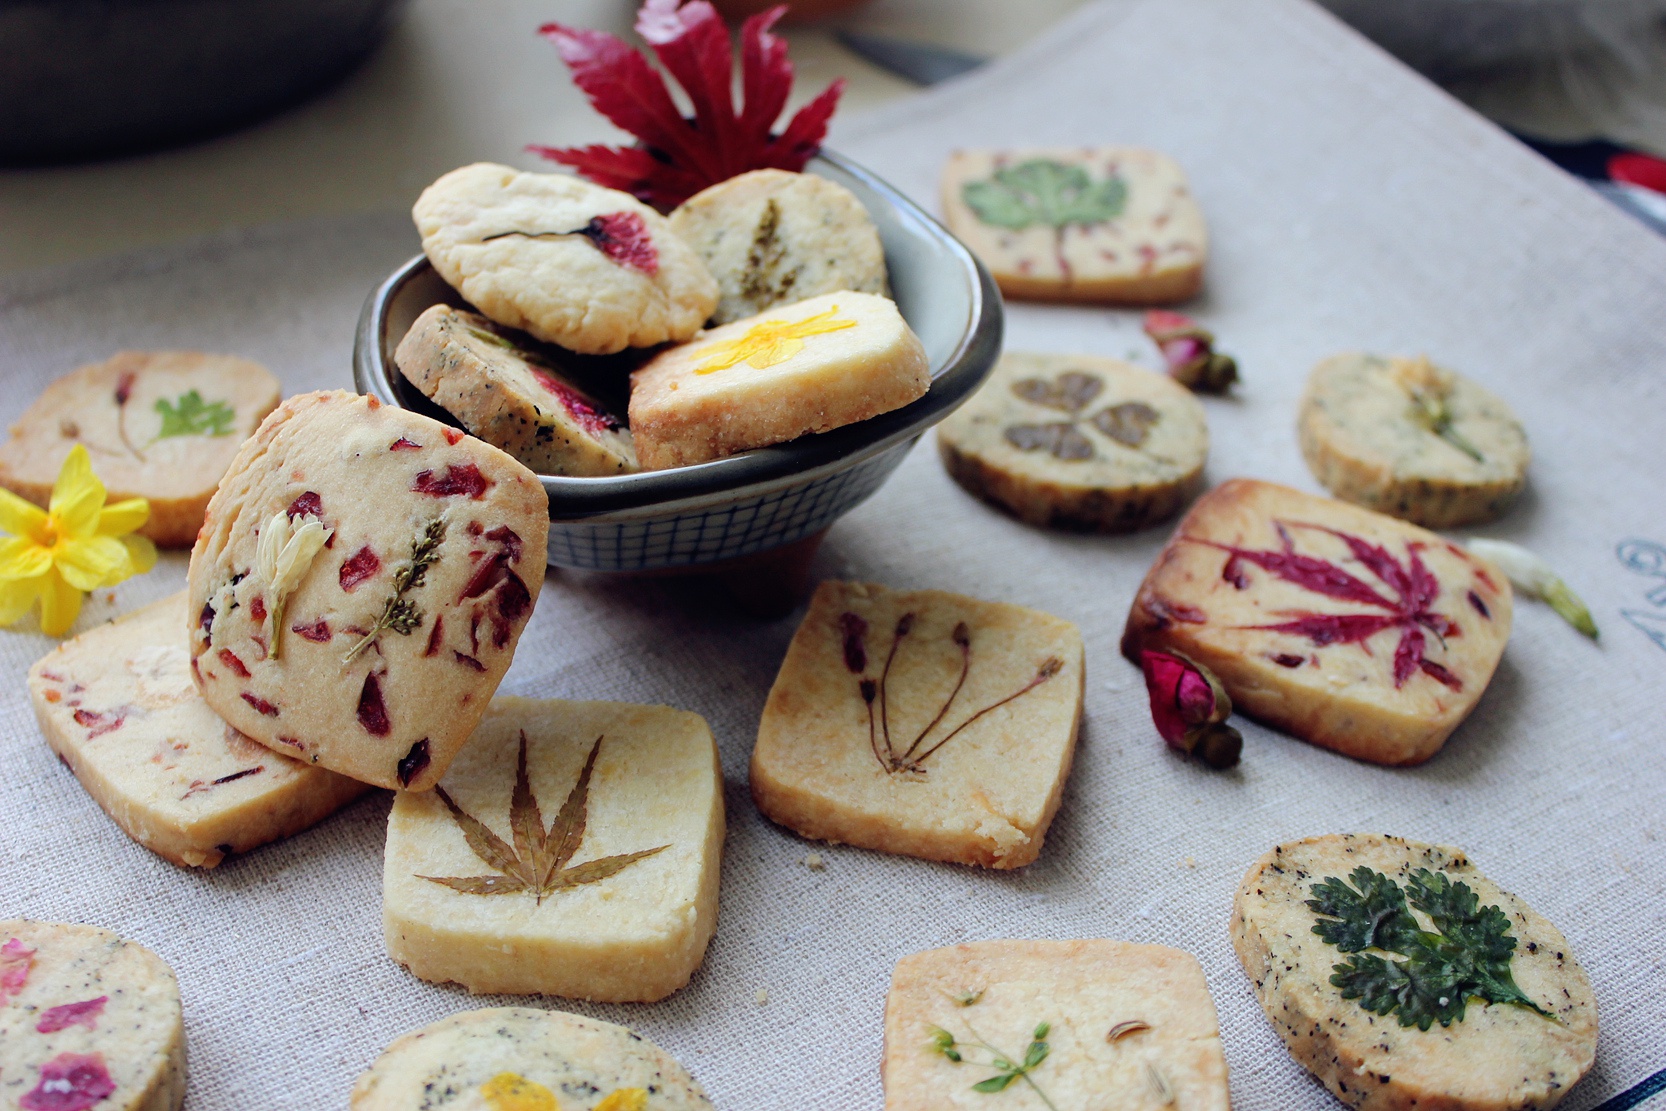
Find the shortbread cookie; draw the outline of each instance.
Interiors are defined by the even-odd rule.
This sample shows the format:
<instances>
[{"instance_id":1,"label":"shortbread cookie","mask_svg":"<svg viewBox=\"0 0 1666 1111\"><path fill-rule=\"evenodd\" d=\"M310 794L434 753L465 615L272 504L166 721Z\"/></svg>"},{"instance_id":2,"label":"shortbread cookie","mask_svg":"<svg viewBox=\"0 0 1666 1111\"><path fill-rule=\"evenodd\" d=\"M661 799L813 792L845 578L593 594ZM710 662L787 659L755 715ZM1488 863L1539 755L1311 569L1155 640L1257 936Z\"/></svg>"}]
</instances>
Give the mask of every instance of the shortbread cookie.
<instances>
[{"instance_id":1,"label":"shortbread cookie","mask_svg":"<svg viewBox=\"0 0 1666 1111\"><path fill-rule=\"evenodd\" d=\"M262 365L241 358L184 351L145 352L125 351L102 363L85 366L53 382L10 429L11 437L0 449L0 485L45 508L65 457L76 443L84 444L112 502L143 496L150 501L150 516L139 532L163 547L189 547L194 541L210 498L241 444L279 402L279 383Z\"/></svg>"},{"instance_id":2,"label":"shortbread cookie","mask_svg":"<svg viewBox=\"0 0 1666 1111\"><path fill-rule=\"evenodd\" d=\"M1481 385L1421 358L1392 360L1354 353L1333 356L1317 365L1308 381L1297 422L1303 455L1316 478L1337 497L1432 528L1446 528L1493 519L1500 515L1524 486L1530 451L1525 431L1507 404Z\"/></svg>"},{"instance_id":3,"label":"shortbread cookie","mask_svg":"<svg viewBox=\"0 0 1666 1111\"><path fill-rule=\"evenodd\" d=\"M150 949L95 926L18 920L0 921L0 1107L39 1111L179 1111L186 1091L186 1044L178 984L170 967Z\"/></svg>"},{"instance_id":4,"label":"shortbread cookie","mask_svg":"<svg viewBox=\"0 0 1666 1111\"><path fill-rule=\"evenodd\" d=\"M524 346L484 317L442 304L433 306L418 317L397 348L394 361L405 378L461 422L472 434L506 451L536 473L555 475L612 475L638 469L630 433L605 405L584 391L540 353Z\"/></svg>"},{"instance_id":5,"label":"shortbread cookie","mask_svg":"<svg viewBox=\"0 0 1666 1111\"><path fill-rule=\"evenodd\" d=\"M844 289L882 295L887 292L887 273L882 245L875 225L856 196L842 186L812 174L765 169L744 173L701 191L672 212L671 228L700 255L722 291L712 323L723 324L761 313L777 306Z\"/></svg>"},{"instance_id":6,"label":"shortbread cookie","mask_svg":"<svg viewBox=\"0 0 1666 1111\"><path fill-rule=\"evenodd\" d=\"M1370 762L1391 765L1417 764L1431 757L1480 699L1502 655L1512 621L1512 597L1508 581L1496 568L1421 528L1350 505L1258 480L1234 479L1209 492L1192 507L1144 579L1129 614L1121 649L1136 664L1144 648L1179 652L1210 669L1221 680L1237 710L1304 740Z\"/></svg>"},{"instance_id":7,"label":"shortbread cookie","mask_svg":"<svg viewBox=\"0 0 1666 1111\"><path fill-rule=\"evenodd\" d=\"M1084 645L1075 625L1038 611L936 591L895 592L877 585L828 581L818 586L768 697L751 763L751 794L766 817L805 836L905 855L1005 869L1021 867L1037 859L1070 770L1082 705Z\"/></svg>"},{"instance_id":8,"label":"shortbread cookie","mask_svg":"<svg viewBox=\"0 0 1666 1111\"><path fill-rule=\"evenodd\" d=\"M1074 1111L1178 1108L1187 1111L1228 1111L1227 1070L1214 1006L1198 960L1180 949L1107 940L1035 941L999 939L907 955L896 964L886 1007L883 1075L886 1111L988 1111L994 1091L1006 1092L1003 1102L1013 1107Z\"/></svg>"},{"instance_id":9,"label":"shortbread cookie","mask_svg":"<svg viewBox=\"0 0 1666 1111\"><path fill-rule=\"evenodd\" d=\"M1008 352L976 394L937 428L937 445L946 470L962 487L1033 525L1110 532L1131 531L1175 514L1196 491L1208 453L1208 434L1203 407L1188 390L1169 379L1117 359Z\"/></svg>"},{"instance_id":10,"label":"shortbread cookie","mask_svg":"<svg viewBox=\"0 0 1666 1111\"><path fill-rule=\"evenodd\" d=\"M657 706L499 698L433 793L400 793L390 814L384 869L384 935L390 955L422 980L458 982L476 993L539 993L611 1002L654 1002L684 986L700 963L715 927L725 817L720 766L710 728L697 714Z\"/></svg>"},{"instance_id":11,"label":"shortbread cookie","mask_svg":"<svg viewBox=\"0 0 1666 1111\"><path fill-rule=\"evenodd\" d=\"M191 559L188 609L193 673L208 705L234 727L273 750L375 785L425 790L436 782L486 710L543 584L549 502L535 475L502 451L429 418L344 392L319 392L290 398L248 440L215 495Z\"/></svg>"},{"instance_id":12,"label":"shortbread cookie","mask_svg":"<svg viewBox=\"0 0 1666 1111\"><path fill-rule=\"evenodd\" d=\"M276 753L244 737L210 710L192 680L186 634L187 602L184 591L67 641L31 667L27 685L45 739L105 812L135 841L177 865L213 868L227 855L243 852L308 828L369 789L366 784Z\"/></svg>"},{"instance_id":13,"label":"shortbread cookie","mask_svg":"<svg viewBox=\"0 0 1666 1111\"><path fill-rule=\"evenodd\" d=\"M1014 150L965 150L952 153L942 175L942 206L948 228L986 263L1004 293L1011 297L1059 301L1154 304L1185 300L1201 289L1207 244L1204 220L1178 164L1163 154L1134 147L1074 147Z\"/></svg>"},{"instance_id":14,"label":"shortbread cookie","mask_svg":"<svg viewBox=\"0 0 1666 1111\"><path fill-rule=\"evenodd\" d=\"M413 1111L425 1107L496 1111L711 1111L712 1105L699 1085L673 1057L628 1028L573 1014L507 1006L460 1013L403 1036L391 1044L354 1085L350 1101L351 1111ZM431 1103L436 1090L446 1093L439 1103Z\"/></svg>"},{"instance_id":15,"label":"shortbread cookie","mask_svg":"<svg viewBox=\"0 0 1666 1111\"><path fill-rule=\"evenodd\" d=\"M438 273L486 316L578 353L603 354L691 338L710 316L718 301L718 286L694 251L672 232L666 218L628 194L598 186L569 175L525 173L502 165L478 163L448 173L426 188L412 211L426 254Z\"/></svg>"},{"instance_id":16,"label":"shortbread cookie","mask_svg":"<svg viewBox=\"0 0 1666 1111\"><path fill-rule=\"evenodd\" d=\"M1264 1010L1295 1058L1346 1104L1369 1111L1494 1111L1554 1107L1592 1066L1597 1041L1597 1011L1589 980L1555 926L1481 874L1460 850L1373 834L1320 836L1279 846L1252 866L1236 895L1231 924L1234 945Z\"/></svg>"},{"instance_id":17,"label":"shortbread cookie","mask_svg":"<svg viewBox=\"0 0 1666 1111\"><path fill-rule=\"evenodd\" d=\"M628 418L643 469L660 469L697 463L851 424L901 407L923 396L930 387L929 364L922 345L889 298L842 290L713 329L694 342L664 351L633 373Z\"/></svg>"}]
</instances>

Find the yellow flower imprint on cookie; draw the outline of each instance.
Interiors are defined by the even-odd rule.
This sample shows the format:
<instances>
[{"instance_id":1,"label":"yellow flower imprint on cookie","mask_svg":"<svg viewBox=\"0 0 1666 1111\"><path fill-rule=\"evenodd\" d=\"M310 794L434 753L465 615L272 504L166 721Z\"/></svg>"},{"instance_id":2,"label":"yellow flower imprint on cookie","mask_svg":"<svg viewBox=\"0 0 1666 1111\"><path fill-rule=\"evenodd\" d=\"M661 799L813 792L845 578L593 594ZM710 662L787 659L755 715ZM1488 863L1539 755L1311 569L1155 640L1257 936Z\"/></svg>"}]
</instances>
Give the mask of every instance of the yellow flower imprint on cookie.
<instances>
[{"instance_id":1,"label":"yellow flower imprint on cookie","mask_svg":"<svg viewBox=\"0 0 1666 1111\"><path fill-rule=\"evenodd\" d=\"M553 1092L541 1085L509 1072L502 1072L481 1087L482 1094L493 1111L559 1111L559 1105Z\"/></svg>"},{"instance_id":2,"label":"yellow flower imprint on cookie","mask_svg":"<svg viewBox=\"0 0 1666 1111\"><path fill-rule=\"evenodd\" d=\"M857 321L833 319L840 309L836 304L826 311L795 322L767 320L754 325L740 338L714 345L708 352L706 361L696 368L695 373L703 375L730 368L743 362L759 370L782 363L803 349L805 337L857 327Z\"/></svg>"},{"instance_id":3,"label":"yellow flower imprint on cookie","mask_svg":"<svg viewBox=\"0 0 1666 1111\"><path fill-rule=\"evenodd\" d=\"M640 1088L617 1089L598 1103L592 1111L647 1111L647 1091Z\"/></svg>"}]
</instances>

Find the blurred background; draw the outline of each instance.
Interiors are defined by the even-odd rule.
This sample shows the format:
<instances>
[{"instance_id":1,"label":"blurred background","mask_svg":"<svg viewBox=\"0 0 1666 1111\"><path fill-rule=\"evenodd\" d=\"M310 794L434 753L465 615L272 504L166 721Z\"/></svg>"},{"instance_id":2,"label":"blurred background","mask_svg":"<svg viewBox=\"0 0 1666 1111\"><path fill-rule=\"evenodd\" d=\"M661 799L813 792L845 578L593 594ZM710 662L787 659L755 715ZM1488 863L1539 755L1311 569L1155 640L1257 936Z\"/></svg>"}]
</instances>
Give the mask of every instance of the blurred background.
<instances>
[{"instance_id":1,"label":"blurred background","mask_svg":"<svg viewBox=\"0 0 1666 1111\"><path fill-rule=\"evenodd\" d=\"M456 165L484 159L536 166L522 148L531 141L566 145L617 137L585 103L536 27L552 19L629 35L635 0L0 0L0 273L22 271L272 221L405 207L430 180ZM1644 216L1666 216L1665 174L1666 118L1666 0L1324 0L1327 6L1419 70ZM1088 0L798 0L788 29L803 100L837 76L849 77L842 120L1027 42ZM737 18L766 5L760 0L728 0L718 5Z\"/></svg>"}]
</instances>

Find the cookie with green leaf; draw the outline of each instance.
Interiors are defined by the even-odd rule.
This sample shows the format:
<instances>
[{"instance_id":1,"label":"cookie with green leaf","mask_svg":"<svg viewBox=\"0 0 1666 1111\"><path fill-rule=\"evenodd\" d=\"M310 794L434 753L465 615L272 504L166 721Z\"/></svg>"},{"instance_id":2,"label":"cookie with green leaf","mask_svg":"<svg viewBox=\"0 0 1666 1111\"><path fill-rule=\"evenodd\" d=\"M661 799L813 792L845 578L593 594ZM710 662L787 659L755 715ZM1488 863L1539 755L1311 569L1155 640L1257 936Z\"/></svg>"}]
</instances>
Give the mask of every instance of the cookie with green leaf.
<instances>
[{"instance_id":1,"label":"cookie with green leaf","mask_svg":"<svg viewBox=\"0 0 1666 1111\"><path fill-rule=\"evenodd\" d=\"M715 927L725 817L721 773L711 730L699 715L661 706L498 698L434 791L398 795L389 820L384 869L384 934L389 954L422 980L459 983L476 993L547 994L609 1002L655 1002L685 985L698 967Z\"/></svg>"},{"instance_id":2,"label":"cookie with green leaf","mask_svg":"<svg viewBox=\"0 0 1666 1111\"><path fill-rule=\"evenodd\" d=\"M1303 455L1316 478L1337 497L1434 529L1492 520L1501 515L1524 487L1531 453L1524 428L1507 403L1480 384L1431 362L1428 358L1388 358L1348 352L1322 361L1312 371L1302 400L1297 425Z\"/></svg>"},{"instance_id":3,"label":"cookie with green leaf","mask_svg":"<svg viewBox=\"0 0 1666 1111\"><path fill-rule=\"evenodd\" d=\"M262 365L234 356L185 351L124 351L101 363L82 367L54 381L12 426L10 439L0 447L0 485L44 507L63 461L77 443L85 446L112 502L142 496L150 502L150 516L140 532L163 547L189 547L195 538L211 495L242 444L280 400L279 382Z\"/></svg>"},{"instance_id":4,"label":"cookie with green leaf","mask_svg":"<svg viewBox=\"0 0 1666 1111\"><path fill-rule=\"evenodd\" d=\"M1556 1105L1592 1066L1597 1040L1597 1009L1589 980L1555 925L1484 876L1461 850L1376 834L1326 835L1277 846L1250 869L1235 898L1231 927L1234 945L1264 1010L1295 1058L1346 1104L1364 1111L1398 1111L1437 1107L1453 1111L1546 1108Z\"/></svg>"},{"instance_id":5,"label":"cookie with green leaf","mask_svg":"<svg viewBox=\"0 0 1666 1111\"><path fill-rule=\"evenodd\" d=\"M1200 291L1207 252L1207 234L1202 213L1178 164L1162 153L1137 147L1085 147L955 151L940 178L945 223L988 267L1005 294L1013 298L1116 304L1163 304L1185 300Z\"/></svg>"},{"instance_id":6,"label":"cookie with green leaf","mask_svg":"<svg viewBox=\"0 0 1666 1111\"><path fill-rule=\"evenodd\" d=\"M1195 493L1203 473L1209 442L1204 409L1192 393L1170 379L1116 359L1091 356L1008 352L979 391L937 428L937 444L945 469L963 489L1036 526L1104 532L1132 531L1175 515Z\"/></svg>"},{"instance_id":7,"label":"cookie with green leaf","mask_svg":"<svg viewBox=\"0 0 1666 1111\"><path fill-rule=\"evenodd\" d=\"M1096 1111L1108 1108L1226 1111L1230 1107L1226 1066L1215 1009L1199 961L1189 953L1164 946L1089 938L1085 940L997 940L958 945L904 956L896 965L885 1007L884 1111Z\"/></svg>"}]
</instances>

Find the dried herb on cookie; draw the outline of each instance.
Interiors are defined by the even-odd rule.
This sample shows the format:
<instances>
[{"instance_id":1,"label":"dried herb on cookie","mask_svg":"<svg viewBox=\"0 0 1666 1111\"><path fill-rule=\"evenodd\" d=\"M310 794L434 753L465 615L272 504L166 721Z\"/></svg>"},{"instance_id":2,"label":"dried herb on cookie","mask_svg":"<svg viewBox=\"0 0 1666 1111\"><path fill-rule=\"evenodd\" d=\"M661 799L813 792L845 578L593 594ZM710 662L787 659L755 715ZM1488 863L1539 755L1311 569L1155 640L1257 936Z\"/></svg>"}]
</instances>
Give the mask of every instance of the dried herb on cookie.
<instances>
[{"instance_id":1,"label":"dried herb on cookie","mask_svg":"<svg viewBox=\"0 0 1666 1111\"><path fill-rule=\"evenodd\" d=\"M1014 395L1025 401L1069 414L1070 421L1039 424L1022 423L1010 426L1003 431L1003 437L1012 446L1022 451L1046 450L1061 461L1085 461L1095 457L1096 452L1091 440L1078 429L1082 413L1103 391L1104 383L1100 378L1078 371L1066 371L1051 382L1040 378L1023 379L1012 385ZM1106 437L1130 449L1140 449L1161 417L1160 412L1145 402L1133 401L1109 406L1087 419L1087 423Z\"/></svg>"},{"instance_id":2,"label":"dried herb on cookie","mask_svg":"<svg viewBox=\"0 0 1666 1111\"><path fill-rule=\"evenodd\" d=\"M1411 402L1407 415L1414 423L1443 440L1479 464L1486 460L1480 450L1454 427L1455 416L1449 402L1453 382L1451 374L1435 366L1426 355L1413 359L1389 359L1390 376L1408 395Z\"/></svg>"},{"instance_id":3,"label":"dried herb on cookie","mask_svg":"<svg viewBox=\"0 0 1666 1111\"><path fill-rule=\"evenodd\" d=\"M983 224L1019 232L1036 225L1053 230L1055 254L1063 279L1069 283L1073 273L1064 252L1065 235L1071 226L1087 229L1120 217L1125 206L1128 192L1127 181L1115 174L1095 182L1085 168L1048 159L1037 159L997 169L991 178L964 184L961 197Z\"/></svg>"},{"instance_id":4,"label":"dried herb on cookie","mask_svg":"<svg viewBox=\"0 0 1666 1111\"><path fill-rule=\"evenodd\" d=\"M182 394L171 403L166 399L158 399L154 406L161 418L160 430L152 441L187 435L218 437L232 434L235 410L225 401L206 402L194 387Z\"/></svg>"},{"instance_id":5,"label":"dried herb on cookie","mask_svg":"<svg viewBox=\"0 0 1666 1111\"><path fill-rule=\"evenodd\" d=\"M343 665L348 664L386 630L390 629L401 635L409 635L421 625L424 616L415 602L405 596L412 590L422 585L428 569L438 561L440 546L445 538L446 526L444 518L434 518L427 526L422 536L413 540L410 561L394 576L394 590L368 632L343 657Z\"/></svg>"},{"instance_id":6,"label":"dried herb on cookie","mask_svg":"<svg viewBox=\"0 0 1666 1111\"><path fill-rule=\"evenodd\" d=\"M1004 1091L1018 1080L1023 1080L1049 1109L1058 1111L1056 1106L1036 1082L1031 1074L1045 1062L1052 1051L1047 1038L1050 1032L1050 1023L1042 1022L1035 1027L1029 1043L1021 1056L1006 1054L991 1045L968 1024L972 1041L961 1041L946 1029L934 1028L929 1050L943 1056L953 1064L967 1063L981 1065L996 1070L995 1074L972 1085L972 1090L985 1094L996 1094Z\"/></svg>"}]
</instances>

